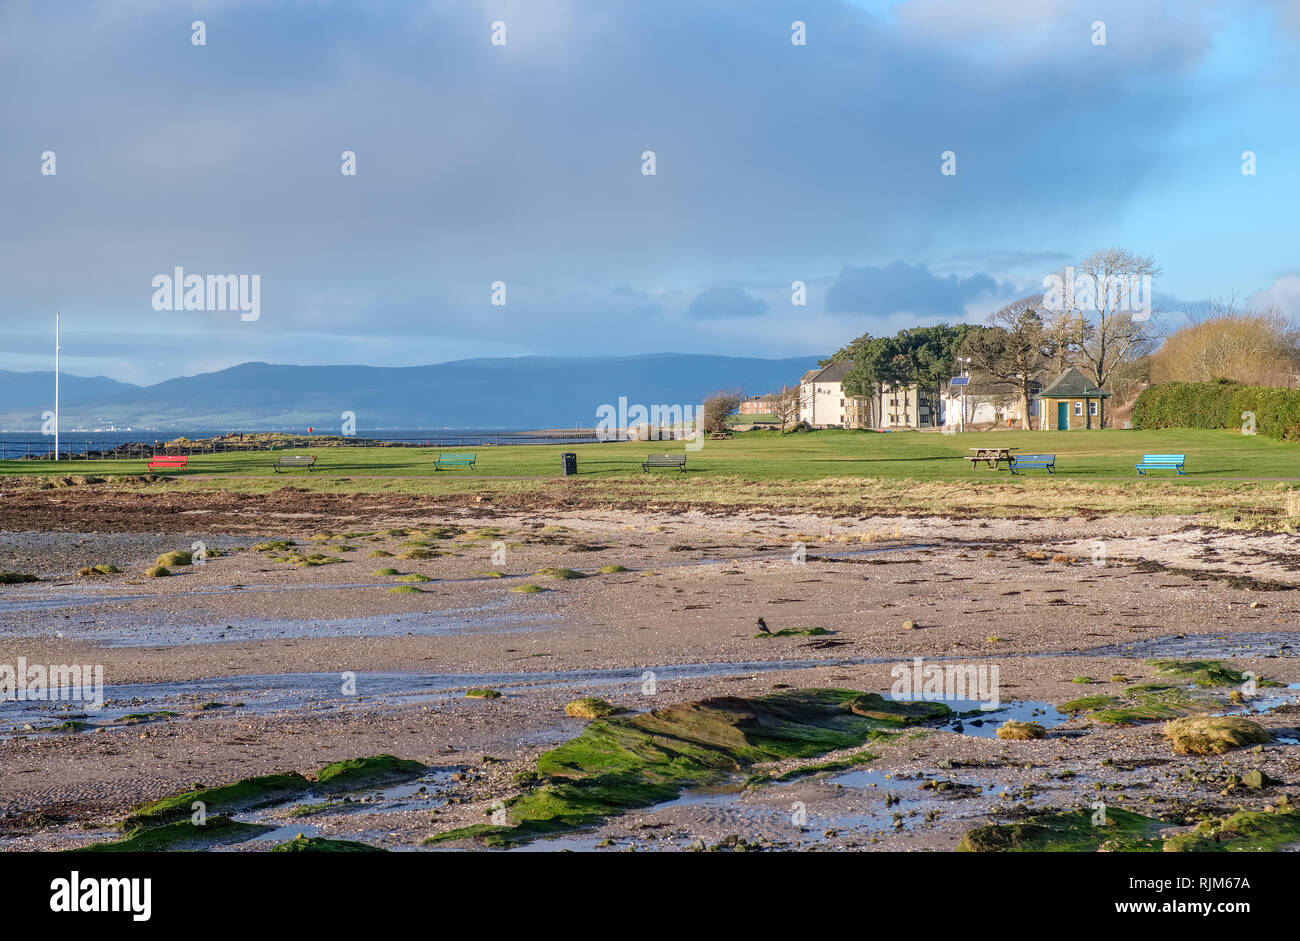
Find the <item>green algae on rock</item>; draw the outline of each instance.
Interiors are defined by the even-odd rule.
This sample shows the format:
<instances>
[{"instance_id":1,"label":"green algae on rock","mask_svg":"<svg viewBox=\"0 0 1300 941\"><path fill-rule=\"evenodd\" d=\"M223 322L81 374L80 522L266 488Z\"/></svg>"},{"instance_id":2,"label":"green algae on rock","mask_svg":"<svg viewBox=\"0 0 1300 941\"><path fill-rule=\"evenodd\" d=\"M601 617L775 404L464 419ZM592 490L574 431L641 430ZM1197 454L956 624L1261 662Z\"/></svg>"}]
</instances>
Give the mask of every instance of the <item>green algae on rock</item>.
<instances>
[{"instance_id":1,"label":"green algae on rock","mask_svg":"<svg viewBox=\"0 0 1300 941\"><path fill-rule=\"evenodd\" d=\"M313 789L321 793L330 794L380 787L411 781L423 776L428 770L427 766L418 761L403 759L387 754L343 760L326 766L319 771Z\"/></svg>"},{"instance_id":2,"label":"green algae on rock","mask_svg":"<svg viewBox=\"0 0 1300 941\"><path fill-rule=\"evenodd\" d=\"M509 824L479 824L431 836L426 843L472 838L491 846L506 846L589 825L625 811L673 799L686 787L713 783L760 762L813 757L863 744L874 731L949 716L949 707L937 702L893 702L877 694L841 689L803 689L754 698L722 697L673 705L644 714L618 716L592 722L579 736L541 755L537 760L538 786L506 802Z\"/></svg>"},{"instance_id":3,"label":"green algae on rock","mask_svg":"<svg viewBox=\"0 0 1300 941\"><path fill-rule=\"evenodd\" d=\"M185 819L158 826L140 826L129 829L123 839L77 848L69 852L161 852L205 849L209 847L244 842L274 830L270 825L236 822L226 816L208 816L201 826Z\"/></svg>"},{"instance_id":4,"label":"green algae on rock","mask_svg":"<svg viewBox=\"0 0 1300 941\"><path fill-rule=\"evenodd\" d=\"M188 817L194 812L193 803L201 803L206 814L232 813L280 803L309 793L312 785L302 775L292 772L247 778L234 783L210 788L201 786L181 793L142 805L133 810L121 826L128 829L144 824L153 825Z\"/></svg>"},{"instance_id":5,"label":"green algae on rock","mask_svg":"<svg viewBox=\"0 0 1300 941\"><path fill-rule=\"evenodd\" d=\"M386 852L387 850L364 843L350 840L333 839L321 837L307 837L300 833L293 840L273 846L271 852Z\"/></svg>"},{"instance_id":6,"label":"green algae on rock","mask_svg":"<svg viewBox=\"0 0 1300 941\"><path fill-rule=\"evenodd\" d=\"M1107 808L1103 819L1091 810L1038 815L1011 823L980 826L968 831L957 846L958 852L1160 852L1163 846L1158 832L1169 825L1162 821L1117 808Z\"/></svg>"},{"instance_id":7,"label":"green algae on rock","mask_svg":"<svg viewBox=\"0 0 1300 941\"><path fill-rule=\"evenodd\" d=\"M783 629L778 631L767 633L757 633L752 636L756 639L775 637L810 636L822 636L831 634L835 632L819 627L799 629Z\"/></svg>"},{"instance_id":8,"label":"green algae on rock","mask_svg":"<svg viewBox=\"0 0 1300 941\"><path fill-rule=\"evenodd\" d=\"M996 736L1003 740L1036 740L1046 738L1048 732L1040 723L1032 722L1025 722L1009 719L996 730Z\"/></svg>"},{"instance_id":9,"label":"green algae on rock","mask_svg":"<svg viewBox=\"0 0 1300 941\"><path fill-rule=\"evenodd\" d=\"M482 688L468 689L464 695L468 698L491 699L500 698L503 694L497 690Z\"/></svg>"},{"instance_id":10,"label":"green algae on rock","mask_svg":"<svg viewBox=\"0 0 1300 941\"><path fill-rule=\"evenodd\" d=\"M1203 821L1190 833L1179 834L1169 838L1163 848L1168 852L1275 852L1289 845L1300 843L1300 813L1294 810L1272 813L1241 810L1225 818Z\"/></svg>"},{"instance_id":11,"label":"green algae on rock","mask_svg":"<svg viewBox=\"0 0 1300 941\"><path fill-rule=\"evenodd\" d=\"M583 697L566 704L564 711L566 716L587 719L600 719L627 711L619 707L615 706L597 697Z\"/></svg>"}]
</instances>

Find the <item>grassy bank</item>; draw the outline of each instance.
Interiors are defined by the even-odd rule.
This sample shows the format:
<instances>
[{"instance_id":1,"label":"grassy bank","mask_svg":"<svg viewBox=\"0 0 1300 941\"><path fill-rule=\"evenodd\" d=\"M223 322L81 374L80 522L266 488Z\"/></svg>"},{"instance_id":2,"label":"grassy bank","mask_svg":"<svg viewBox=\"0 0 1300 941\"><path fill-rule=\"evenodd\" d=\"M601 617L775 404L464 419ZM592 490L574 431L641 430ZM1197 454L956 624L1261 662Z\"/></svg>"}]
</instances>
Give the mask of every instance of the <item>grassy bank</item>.
<instances>
[{"instance_id":1,"label":"grassy bank","mask_svg":"<svg viewBox=\"0 0 1300 941\"><path fill-rule=\"evenodd\" d=\"M746 433L726 441L707 441L701 450L688 452L686 474L670 469L645 474L639 464L649 452L682 452L681 442L620 442L584 445L481 447L477 451L478 468L434 472L437 449L315 448L318 464L314 473L273 474L271 454L215 454L191 458L189 470L167 489L268 493L288 486L326 493L397 493L454 499L490 495L506 503L536 498L544 505L767 507L830 513L947 513L970 516L1066 516L1075 514L1204 515L1219 523L1287 529L1297 508L1292 493L1300 482L1300 452L1297 445L1229 431L1172 429L1159 431L1027 432L1012 430L951 435L911 432L884 434L835 430L783 436L771 432ZM118 478L144 474L144 461L78 461L55 466L44 462L4 462L0 474L24 477L8 486L39 485L56 473ZM969 447L1016 446L1022 453L1049 452L1057 454L1057 474L1029 470L1016 477L965 461ZM1133 465L1147 452L1187 454L1187 475L1136 476ZM578 477L559 477L561 452L578 453Z\"/></svg>"}]
</instances>

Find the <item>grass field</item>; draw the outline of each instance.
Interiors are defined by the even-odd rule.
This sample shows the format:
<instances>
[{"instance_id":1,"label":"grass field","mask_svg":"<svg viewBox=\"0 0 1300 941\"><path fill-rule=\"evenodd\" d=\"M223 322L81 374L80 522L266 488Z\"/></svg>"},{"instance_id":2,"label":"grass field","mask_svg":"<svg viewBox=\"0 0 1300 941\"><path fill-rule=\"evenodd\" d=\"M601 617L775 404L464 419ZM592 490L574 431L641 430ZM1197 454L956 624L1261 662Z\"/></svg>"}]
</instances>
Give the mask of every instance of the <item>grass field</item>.
<instances>
[{"instance_id":1,"label":"grass field","mask_svg":"<svg viewBox=\"0 0 1300 941\"><path fill-rule=\"evenodd\" d=\"M308 449L320 459L315 472L272 473L272 453L234 453L192 457L187 472L145 487L177 492L218 490L246 494L270 493L286 487L331 494L397 493L455 500L491 497L499 507L590 506L654 509L764 508L832 515L942 515L966 517L1068 517L1074 515L1194 516L1214 525L1294 532L1300 524L1300 449L1297 445L1226 431L1201 430L1052 432L1003 431L960 434L828 430L780 437L776 432L748 432L726 441L707 441L701 450L688 452L688 473L663 469L644 474L639 464L648 452L683 451L682 442L624 442L583 445L480 447L477 468L433 472L436 448L326 448ZM9 487L40 486L59 475L94 475L112 479L145 473L145 461L18 462L0 462L0 476L8 475ZM972 446L1002 446L1057 454L1057 474L1029 470L1014 478L1004 469L972 468L964 458ZM1143 453L1186 453L1187 476L1165 471L1139 478L1133 467ZM560 453L578 453L579 475L560 477Z\"/></svg>"},{"instance_id":2,"label":"grass field","mask_svg":"<svg viewBox=\"0 0 1300 941\"><path fill-rule=\"evenodd\" d=\"M999 431L948 435L926 432L875 433L835 429L782 436L774 432L747 432L725 441L706 441L702 450L688 452L688 474L661 470L653 474L695 479L725 476L749 481L798 480L851 477L898 478L919 481L987 481L1008 478L1008 472L972 467L965 459L969 448L1008 445L1023 453L1045 452L1057 454L1056 479L1090 481L1123 479L1141 485L1133 467L1144 453L1186 453L1187 476L1176 481L1187 484L1232 478L1247 480L1287 479L1300 483L1300 446L1234 431L1189 430L1054 432ZM478 452L477 469L438 472L436 479L450 484L460 477L553 477L559 473L561 452L577 452L580 477L646 476L639 465L647 453L682 452L682 442L620 442L584 445L540 445L442 449ZM419 477L435 474L432 465L439 448L320 448L284 452L236 453L192 456L186 476L272 476L285 483L309 478L304 471L273 475L272 464L279 453L314 453L319 461L311 478L344 475ZM70 473L108 476L145 473L145 461L104 461L44 462L0 461L0 475ZM1174 473L1160 471L1151 477L1167 481ZM1024 472L1025 476L1046 477L1042 470Z\"/></svg>"}]
</instances>

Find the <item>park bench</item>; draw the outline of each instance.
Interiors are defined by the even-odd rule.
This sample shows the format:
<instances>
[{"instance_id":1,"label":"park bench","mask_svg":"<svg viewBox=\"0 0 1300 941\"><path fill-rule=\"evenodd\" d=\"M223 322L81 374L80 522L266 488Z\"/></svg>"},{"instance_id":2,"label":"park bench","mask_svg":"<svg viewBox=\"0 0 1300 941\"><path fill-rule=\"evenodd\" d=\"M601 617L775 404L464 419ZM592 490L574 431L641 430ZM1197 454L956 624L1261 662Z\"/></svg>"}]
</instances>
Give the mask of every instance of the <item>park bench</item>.
<instances>
[{"instance_id":1,"label":"park bench","mask_svg":"<svg viewBox=\"0 0 1300 941\"><path fill-rule=\"evenodd\" d=\"M1185 475L1184 465L1186 456L1182 454L1144 454L1141 462L1135 465L1138 476L1144 476L1146 470L1165 469L1175 469L1178 475Z\"/></svg>"},{"instance_id":2,"label":"park bench","mask_svg":"<svg viewBox=\"0 0 1300 941\"><path fill-rule=\"evenodd\" d=\"M171 470L178 471L187 469L188 456L174 455L153 455L147 466L147 470Z\"/></svg>"},{"instance_id":3,"label":"park bench","mask_svg":"<svg viewBox=\"0 0 1300 941\"><path fill-rule=\"evenodd\" d=\"M1050 473L1054 473L1055 454L1024 454L1015 456L1009 465L1012 474L1017 474L1019 470L1033 468L1047 469Z\"/></svg>"},{"instance_id":4,"label":"park bench","mask_svg":"<svg viewBox=\"0 0 1300 941\"><path fill-rule=\"evenodd\" d=\"M304 467L311 473L313 467L317 460L315 456L305 455L285 455L278 458L273 464L273 468L276 473Z\"/></svg>"},{"instance_id":5,"label":"park bench","mask_svg":"<svg viewBox=\"0 0 1300 941\"><path fill-rule=\"evenodd\" d=\"M463 453L459 454L439 454L435 460L434 465L435 472L445 467L465 466L474 469L476 461L476 453Z\"/></svg>"},{"instance_id":6,"label":"park bench","mask_svg":"<svg viewBox=\"0 0 1300 941\"><path fill-rule=\"evenodd\" d=\"M644 472L648 472L652 468L675 468L686 473L686 454L654 454L648 455L646 460L642 464Z\"/></svg>"}]
</instances>

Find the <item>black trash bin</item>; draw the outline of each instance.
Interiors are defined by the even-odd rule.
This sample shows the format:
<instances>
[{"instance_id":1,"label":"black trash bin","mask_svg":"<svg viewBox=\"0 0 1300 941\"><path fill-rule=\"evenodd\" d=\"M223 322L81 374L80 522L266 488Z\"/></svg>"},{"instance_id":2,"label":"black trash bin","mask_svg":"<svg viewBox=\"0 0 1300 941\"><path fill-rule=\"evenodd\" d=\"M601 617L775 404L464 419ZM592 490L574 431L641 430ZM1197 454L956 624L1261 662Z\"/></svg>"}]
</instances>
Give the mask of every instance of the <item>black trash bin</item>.
<instances>
[{"instance_id":1,"label":"black trash bin","mask_svg":"<svg viewBox=\"0 0 1300 941\"><path fill-rule=\"evenodd\" d=\"M577 475L577 454L572 452L564 452L562 455L562 467L564 476Z\"/></svg>"}]
</instances>

